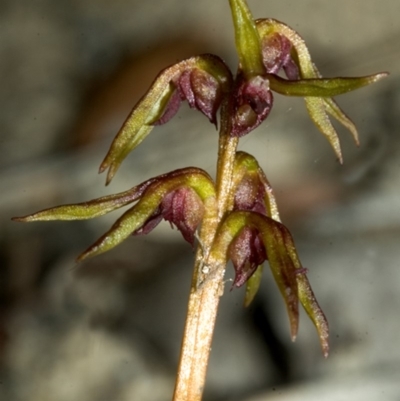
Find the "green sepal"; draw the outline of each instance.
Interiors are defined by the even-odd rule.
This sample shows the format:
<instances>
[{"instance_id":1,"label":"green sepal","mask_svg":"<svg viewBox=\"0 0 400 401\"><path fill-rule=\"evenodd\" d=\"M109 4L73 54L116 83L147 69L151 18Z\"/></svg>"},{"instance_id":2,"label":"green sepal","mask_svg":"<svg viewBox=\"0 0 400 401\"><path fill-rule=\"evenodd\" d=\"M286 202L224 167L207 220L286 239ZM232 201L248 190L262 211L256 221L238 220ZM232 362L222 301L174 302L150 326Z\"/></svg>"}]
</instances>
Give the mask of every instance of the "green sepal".
<instances>
[{"instance_id":1,"label":"green sepal","mask_svg":"<svg viewBox=\"0 0 400 401\"><path fill-rule=\"evenodd\" d=\"M320 131L329 141L340 163L343 163L340 142L337 133L330 120L328 114L336 119L350 131L357 146L359 143L358 134L355 125L339 107L331 97L349 92L371 84L387 76L384 72L370 76L353 78L336 78L326 79L322 78L298 80L296 81L286 80L275 75L268 75L270 81L271 89L281 94L291 96L300 96L305 98L306 106L311 119Z\"/></svg>"},{"instance_id":2,"label":"green sepal","mask_svg":"<svg viewBox=\"0 0 400 401\"><path fill-rule=\"evenodd\" d=\"M261 282L263 269L263 265L260 265L248 280L247 279L245 291L244 306L247 307L251 304L253 300L259 289Z\"/></svg>"},{"instance_id":3,"label":"green sepal","mask_svg":"<svg viewBox=\"0 0 400 401\"><path fill-rule=\"evenodd\" d=\"M126 191L92 200L87 202L83 202L75 204L68 204L46 209L26 216L13 218L12 220L20 222L48 221L57 220L84 220L102 216L137 200L142 195L145 190L155 179L151 179Z\"/></svg>"},{"instance_id":4,"label":"green sepal","mask_svg":"<svg viewBox=\"0 0 400 401\"><path fill-rule=\"evenodd\" d=\"M247 78L256 75L262 75L265 71L262 58L260 38L254 21L245 0L230 0L230 5L232 14L235 32L235 42L237 51L239 58L240 68L244 73Z\"/></svg>"},{"instance_id":5,"label":"green sepal","mask_svg":"<svg viewBox=\"0 0 400 401\"><path fill-rule=\"evenodd\" d=\"M343 94L371 84L387 76L385 73L381 73L363 77L348 77L324 78L307 79L297 80L286 80L276 75L270 74L266 75L270 82L270 86L272 90L283 95L303 97L331 97Z\"/></svg>"}]
</instances>

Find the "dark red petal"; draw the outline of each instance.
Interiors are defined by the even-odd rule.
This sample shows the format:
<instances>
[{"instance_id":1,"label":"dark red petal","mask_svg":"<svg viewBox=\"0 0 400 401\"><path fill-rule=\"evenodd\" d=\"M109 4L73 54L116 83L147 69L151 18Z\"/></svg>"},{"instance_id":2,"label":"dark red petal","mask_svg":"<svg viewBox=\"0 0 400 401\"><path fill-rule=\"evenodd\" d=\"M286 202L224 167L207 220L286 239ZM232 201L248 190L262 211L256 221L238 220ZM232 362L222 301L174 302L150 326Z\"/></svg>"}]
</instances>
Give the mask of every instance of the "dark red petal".
<instances>
[{"instance_id":1,"label":"dark red petal","mask_svg":"<svg viewBox=\"0 0 400 401\"><path fill-rule=\"evenodd\" d=\"M155 125L161 125L166 123L175 116L179 109L181 101L182 101L181 96L178 90L175 90L170 98L162 116L152 124Z\"/></svg>"},{"instance_id":2,"label":"dark red petal","mask_svg":"<svg viewBox=\"0 0 400 401\"><path fill-rule=\"evenodd\" d=\"M234 202L234 210L252 211L257 212L261 214L266 215L267 213L265 205L265 195L266 197L265 189L261 182L257 174L249 174L244 177L238 185L235 191Z\"/></svg>"},{"instance_id":3,"label":"dark red petal","mask_svg":"<svg viewBox=\"0 0 400 401\"><path fill-rule=\"evenodd\" d=\"M260 125L268 115L271 109L273 101L273 97L269 87L269 80L261 76L256 76L248 80L241 79L235 94L234 96L235 110L233 120L232 135L238 137L243 136L250 132Z\"/></svg>"},{"instance_id":4,"label":"dark red petal","mask_svg":"<svg viewBox=\"0 0 400 401\"><path fill-rule=\"evenodd\" d=\"M216 124L216 114L222 100L222 92L218 82L213 76L201 70L193 70L191 74L191 83L193 91L195 95L195 103L197 108L214 124Z\"/></svg>"},{"instance_id":5,"label":"dark red petal","mask_svg":"<svg viewBox=\"0 0 400 401\"><path fill-rule=\"evenodd\" d=\"M145 235L149 233L161 222L162 218L160 207L155 214L154 214L146 221L144 225L134 232L131 234L136 235Z\"/></svg>"},{"instance_id":6,"label":"dark red petal","mask_svg":"<svg viewBox=\"0 0 400 401\"><path fill-rule=\"evenodd\" d=\"M182 187L166 195L163 200L161 205L162 215L166 221L168 221L172 224L174 224L181 233L184 239L192 245L194 244L194 233L200 223L204 213L204 206L198 195L191 189L186 187Z\"/></svg>"},{"instance_id":7,"label":"dark red petal","mask_svg":"<svg viewBox=\"0 0 400 401\"><path fill-rule=\"evenodd\" d=\"M235 278L233 284L234 287L241 287L252 275L255 271L267 258L264 246L260 238L257 230L251 229L246 226L232 242L228 251L230 260L231 259L235 269Z\"/></svg>"},{"instance_id":8,"label":"dark red petal","mask_svg":"<svg viewBox=\"0 0 400 401\"><path fill-rule=\"evenodd\" d=\"M295 62L290 58L287 62L283 67L284 70L286 75L289 80L296 80L300 79L300 75L299 68Z\"/></svg>"},{"instance_id":9,"label":"dark red petal","mask_svg":"<svg viewBox=\"0 0 400 401\"><path fill-rule=\"evenodd\" d=\"M282 69L283 69L290 80L296 80L300 78L299 69L292 57L293 47L289 39L278 33L274 33L274 34L264 37L262 41L262 48L263 62L266 69L267 73L276 74Z\"/></svg>"},{"instance_id":10,"label":"dark red petal","mask_svg":"<svg viewBox=\"0 0 400 401\"><path fill-rule=\"evenodd\" d=\"M216 125L216 113L220 106L222 99L222 92L219 81L210 74L200 69L185 70L171 83L176 89L171 96L165 109L163 115L152 125L161 125L166 123L178 112L181 102L186 99L191 108L195 108L202 112L212 123Z\"/></svg>"},{"instance_id":11,"label":"dark red petal","mask_svg":"<svg viewBox=\"0 0 400 401\"><path fill-rule=\"evenodd\" d=\"M193 91L191 80L191 76L192 72L190 70L182 72L177 82L177 85L180 91L182 100L185 99L188 101L189 105L191 108L195 108L196 105L195 100L195 95Z\"/></svg>"}]
</instances>

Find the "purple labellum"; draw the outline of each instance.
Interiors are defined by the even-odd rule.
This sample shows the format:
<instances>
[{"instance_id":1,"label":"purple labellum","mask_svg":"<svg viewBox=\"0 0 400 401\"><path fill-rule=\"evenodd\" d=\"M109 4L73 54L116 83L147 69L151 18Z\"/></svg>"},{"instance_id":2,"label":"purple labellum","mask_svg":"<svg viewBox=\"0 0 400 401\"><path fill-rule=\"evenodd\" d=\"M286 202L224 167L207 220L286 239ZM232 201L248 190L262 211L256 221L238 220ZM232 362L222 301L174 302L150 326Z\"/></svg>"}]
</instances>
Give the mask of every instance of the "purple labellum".
<instances>
[{"instance_id":1,"label":"purple labellum","mask_svg":"<svg viewBox=\"0 0 400 401\"><path fill-rule=\"evenodd\" d=\"M240 233L232 242L228 250L230 259L231 259L235 269L235 277L232 287L241 287L250 278L257 268L259 266L267 259L265 248L257 230L245 227Z\"/></svg>"},{"instance_id":2,"label":"purple labellum","mask_svg":"<svg viewBox=\"0 0 400 401\"><path fill-rule=\"evenodd\" d=\"M222 100L222 93L219 82L210 74L200 69L184 70L171 84L175 88L170 98L162 116L153 125L161 125L167 123L178 111L182 101L187 100L190 107L201 111L215 126L217 122L216 114Z\"/></svg>"},{"instance_id":3,"label":"purple labellum","mask_svg":"<svg viewBox=\"0 0 400 401\"><path fill-rule=\"evenodd\" d=\"M182 100L186 99L188 101L189 105L191 108L195 108L196 104L195 101L195 97L192 85L191 74L193 73L190 71L184 71L179 77L177 81L176 82L177 87L181 94L181 98Z\"/></svg>"},{"instance_id":4,"label":"purple labellum","mask_svg":"<svg viewBox=\"0 0 400 401\"><path fill-rule=\"evenodd\" d=\"M252 211L257 212L261 214L266 215L265 197L266 195L264 186L261 184L257 175L252 176L250 175L244 177L237 187L235 192L234 203L234 210L241 210Z\"/></svg>"},{"instance_id":5,"label":"purple labellum","mask_svg":"<svg viewBox=\"0 0 400 401\"><path fill-rule=\"evenodd\" d=\"M232 135L236 137L241 137L252 131L261 124L268 115L271 109L273 101L273 97L269 87L269 80L258 75L248 80L242 78L235 95L234 96L234 103L235 101L233 121Z\"/></svg>"},{"instance_id":6,"label":"purple labellum","mask_svg":"<svg viewBox=\"0 0 400 401\"><path fill-rule=\"evenodd\" d=\"M161 213L161 208L159 207L155 213L147 220L145 224L134 232L133 235L146 235L152 231L161 221L163 217Z\"/></svg>"},{"instance_id":7,"label":"purple labellum","mask_svg":"<svg viewBox=\"0 0 400 401\"><path fill-rule=\"evenodd\" d=\"M293 47L289 39L284 36L277 33L276 33L264 38L262 42L262 50L263 62L266 69L267 73L276 74L283 68L288 78L292 80L295 80L300 78L298 67L292 58L291 52Z\"/></svg>"},{"instance_id":8,"label":"purple labellum","mask_svg":"<svg viewBox=\"0 0 400 401\"><path fill-rule=\"evenodd\" d=\"M191 83L195 96L195 107L199 109L215 126L216 124L216 114L222 99L222 92L217 80L211 75L201 70L193 70L191 74Z\"/></svg>"},{"instance_id":9,"label":"purple labellum","mask_svg":"<svg viewBox=\"0 0 400 401\"><path fill-rule=\"evenodd\" d=\"M175 88L162 115L158 120L153 123L153 125L162 125L166 123L174 117L178 111L180 106L181 101L182 101L180 92Z\"/></svg>"},{"instance_id":10,"label":"purple labellum","mask_svg":"<svg viewBox=\"0 0 400 401\"><path fill-rule=\"evenodd\" d=\"M163 218L167 221L176 226L186 241L193 245L194 245L194 233L200 223L204 213L204 207L202 201L192 188L181 187L165 195L160 205L150 218L146 221L144 225L133 233L133 235L140 235L147 234L157 226Z\"/></svg>"}]
</instances>

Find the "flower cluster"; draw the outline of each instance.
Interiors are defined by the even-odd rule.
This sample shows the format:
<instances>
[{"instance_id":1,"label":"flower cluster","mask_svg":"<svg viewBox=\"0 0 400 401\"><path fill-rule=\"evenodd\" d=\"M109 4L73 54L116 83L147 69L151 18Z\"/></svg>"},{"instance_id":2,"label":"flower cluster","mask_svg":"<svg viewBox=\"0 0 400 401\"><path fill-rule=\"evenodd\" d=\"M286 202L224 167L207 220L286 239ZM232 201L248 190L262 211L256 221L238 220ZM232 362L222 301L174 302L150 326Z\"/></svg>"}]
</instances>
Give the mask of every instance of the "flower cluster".
<instances>
[{"instance_id":1,"label":"flower cluster","mask_svg":"<svg viewBox=\"0 0 400 401\"><path fill-rule=\"evenodd\" d=\"M298 306L300 302L317 328L324 354L328 355L328 325L312 291L306 275L307 271L300 263L290 232L281 222L271 186L256 160L247 153L235 151L234 160L222 161L219 169L230 163L230 174L224 183L228 198L221 209L219 202L221 183L215 181L203 170L192 167L174 171L151 179L127 191L78 204L60 206L15 219L19 221L70 220L94 218L129 204L133 204L100 239L79 256L78 260L104 252L114 247L131 235L147 234L163 219L177 227L187 241L193 246L197 228L203 228L211 221L218 222L209 249L203 250L204 264L211 270L232 260L235 270L234 288L246 284L245 305L250 303L258 289L263 263L267 260L287 306L293 340L296 336L299 316ZM260 125L270 113L273 103L273 93L303 97L310 117L332 146L340 163L342 158L338 136L330 120L331 116L346 127L358 143L358 136L355 126L334 101L333 97L375 82L384 77L384 73L358 78L322 78L312 61L304 41L294 30L274 19L253 19L244 0L230 0L235 30L236 47L239 55L239 68L235 77L219 57L207 54L190 58L163 70L156 78L149 90L134 108L114 140L100 168L100 173L108 170L106 184L111 181L124 158L141 143L154 127L168 122L177 111L181 102L186 100L190 107L197 109L217 126L217 113L220 109L220 137L225 139L222 144L246 135Z\"/></svg>"}]
</instances>

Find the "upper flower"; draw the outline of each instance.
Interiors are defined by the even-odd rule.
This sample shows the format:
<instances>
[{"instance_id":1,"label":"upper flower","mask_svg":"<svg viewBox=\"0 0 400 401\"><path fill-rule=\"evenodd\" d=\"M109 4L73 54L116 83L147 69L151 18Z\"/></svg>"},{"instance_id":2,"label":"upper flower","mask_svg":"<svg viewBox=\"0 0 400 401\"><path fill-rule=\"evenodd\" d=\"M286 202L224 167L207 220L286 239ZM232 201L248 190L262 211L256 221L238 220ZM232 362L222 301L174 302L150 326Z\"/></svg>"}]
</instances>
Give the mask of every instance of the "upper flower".
<instances>
[{"instance_id":1,"label":"upper flower","mask_svg":"<svg viewBox=\"0 0 400 401\"><path fill-rule=\"evenodd\" d=\"M329 119L329 114L350 130L357 144L358 138L357 131L353 123L343 112L331 97L357 89L375 82L387 76L386 72L358 78L337 78L325 79L321 77L312 60L304 41L295 31L279 21L272 19L261 19L254 21L244 0L230 0L236 36L236 46L239 57L239 71L234 98L234 110L232 135L237 136L243 136L259 126L268 115L271 109L273 100L271 91L290 96L299 96L305 98L307 109L311 118L318 128L330 142L340 162L342 162L342 155L337 134ZM288 79L283 79L278 75L282 70Z\"/></svg>"},{"instance_id":2,"label":"upper flower","mask_svg":"<svg viewBox=\"0 0 400 401\"><path fill-rule=\"evenodd\" d=\"M197 109L207 116L212 123L216 125L216 113L223 99L231 89L233 79L230 70L219 57L206 54L184 60L162 71L156 78L148 91L133 109L120 130L114 139L108 152L98 171L103 172L108 169L106 184L110 182L125 157L145 139L155 125L163 124L170 120L177 111L181 102L186 99L191 107Z\"/></svg>"},{"instance_id":3,"label":"upper flower","mask_svg":"<svg viewBox=\"0 0 400 401\"><path fill-rule=\"evenodd\" d=\"M249 133L261 124L270 113L273 103L272 90L283 95L304 97L309 114L320 131L327 137L340 161L342 157L337 134L329 119L329 115L335 118L349 130L358 144L358 136L355 126L331 97L354 90L377 81L388 74L383 73L357 78L322 78L312 61L304 41L296 32L284 24L273 19L254 20L244 0L230 0L235 30L235 41L239 59L239 69L235 80L227 66L219 57L208 54L189 58L163 70L157 77L148 91L133 109L117 135L100 167L99 172L108 171L106 183L110 182L125 157L144 140L154 126L168 122L178 110L180 102L187 99L190 107L195 108L202 112L213 124L217 125L217 110L224 102L228 100L232 136L240 137ZM289 79L283 79L278 75L282 70Z\"/></svg>"}]
</instances>

